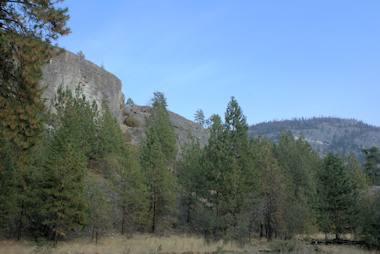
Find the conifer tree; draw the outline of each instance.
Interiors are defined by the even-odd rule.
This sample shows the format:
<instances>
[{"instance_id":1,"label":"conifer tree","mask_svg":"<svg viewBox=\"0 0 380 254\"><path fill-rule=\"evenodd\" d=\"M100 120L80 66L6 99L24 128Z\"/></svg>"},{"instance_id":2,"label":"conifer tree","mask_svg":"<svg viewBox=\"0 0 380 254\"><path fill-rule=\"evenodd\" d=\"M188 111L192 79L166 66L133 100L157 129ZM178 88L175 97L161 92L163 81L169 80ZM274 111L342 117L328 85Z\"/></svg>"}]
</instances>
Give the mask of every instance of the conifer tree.
<instances>
[{"instance_id":1,"label":"conifer tree","mask_svg":"<svg viewBox=\"0 0 380 254\"><path fill-rule=\"evenodd\" d=\"M257 190L259 196L262 200L263 205L262 222L260 236L264 236L263 228L265 228L265 235L268 241L271 241L273 237L282 233L284 229L285 197L285 186L283 182L284 177L281 172L280 168L272 150L272 146L268 140L258 137L254 146L254 159L258 185Z\"/></svg>"},{"instance_id":2,"label":"conifer tree","mask_svg":"<svg viewBox=\"0 0 380 254\"><path fill-rule=\"evenodd\" d=\"M45 219L43 223L54 233L54 240L56 244L60 236L65 237L69 231L81 228L85 225L87 210L87 204L85 196L85 189L84 180L86 173L87 160L80 148L80 145L77 140L72 138L67 134L68 130L63 126L56 135L50 146L50 152L48 160L45 166L44 187L45 192L44 195L45 202L43 208L45 210L44 215Z\"/></svg>"},{"instance_id":3,"label":"conifer tree","mask_svg":"<svg viewBox=\"0 0 380 254\"><path fill-rule=\"evenodd\" d=\"M128 225L129 229L129 232L143 228L146 224L148 201L148 187L145 185L143 173L137 156L128 145L124 145L123 148L119 164L115 169L114 175L112 180L114 189L118 195L117 205L121 210L121 216L120 220L121 230L121 234L125 233Z\"/></svg>"},{"instance_id":4,"label":"conifer tree","mask_svg":"<svg viewBox=\"0 0 380 254\"><path fill-rule=\"evenodd\" d=\"M150 212L152 221L151 226L151 232L155 233L160 219L173 213L176 201L175 189L176 187L176 180L173 174L169 168L169 166L173 164L176 151L176 142L173 125L170 121L169 115L166 109L166 100L162 93L156 92L153 101L153 106L151 115L146 122L146 137L142 143L142 147L141 164L146 177L146 181L149 188L150 196Z\"/></svg>"},{"instance_id":5,"label":"conifer tree","mask_svg":"<svg viewBox=\"0 0 380 254\"><path fill-rule=\"evenodd\" d=\"M68 19L67 10L55 7L57 2L47 1L1 1L0 6L0 122L0 136L5 137L7 145L6 151L13 157L18 159L13 161L11 167L6 167L13 170L12 175L17 178L17 184L13 185L13 192L14 196L10 199L9 208L14 207L13 213L18 214L17 239L21 237L26 211L26 191L28 187L27 170L30 158L30 151L38 142L42 131L43 121L42 114L44 110L44 106L40 99L41 90L37 85L42 76L40 67L51 55L53 51L48 43L60 36L68 34L70 30L65 26Z\"/></svg>"},{"instance_id":6,"label":"conifer tree","mask_svg":"<svg viewBox=\"0 0 380 254\"><path fill-rule=\"evenodd\" d=\"M371 175L372 181L372 185L375 185L376 175L379 170L378 164L380 163L380 154L378 148L373 146L373 147L366 149L362 149L362 151L365 155L366 161L363 165L364 169Z\"/></svg>"},{"instance_id":7,"label":"conifer tree","mask_svg":"<svg viewBox=\"0 0 380 254\"><path fill-rule=\"evenodd\" d=\"M194 121L203 127L205 124L206 123L204 114L202 109L198 109L194 115Z\"/></svg>"},{"instance_id":8,"label":"conifer tree","mask_svg":"<svg viewBox=\"0 0 380 254\"><path fill-rule=\"evenodd\" d=\"M189 134L190 143L186 144L182 150L183 152L182 158L178 166L177 171L178 177L178 181L181 187L181 213L180 217L184 219L184 222L193 227L194 225L194 220L196 216L196 209L198 205L199 193L198 193L205 180L201 179L202 164L201 160L202 156L202 150L198 141L197 141Z\"/></svg>"},{"instance_id":9,"label":"conifer tree","mask_svg":"<svg viewBox=\"0 0 380 254\"><path fill-rule=\"evenodd\" d=\"M206 181L204 185L207 190L199 191L204 195L203 197L213 204L213 208L216 220L215 222L214 233L223 235L227 238L235 238L237 234L238 217L244 201L251 189L252 179L248 176L251 176L253 168L250 146L248 136L248 125L240 107L235 99L232 97L227 107L225 115L225 123L223 124L220 117L216 115L212 116L210 129L211 135L208 145L205 147L203 173L203 177Z\"/></svg>"},{"instance_id":10,"label":"conifer tree","mask_svg":"<svg viewBox=\"0 0 380 254\"><path fill-rule=\"evenodd\" d=\"M102 107L103 111L102 115L99 118L99 128L97 138L97 150L96 159L100 160L111 154L114 155L120 155L123 147L123 138L121 130L117 120L113 117L107 104L103 103Z\"/></svg>"},{"instance_id":11,"label":"conifer tree","mask_svg":"<svg viewBox=\"0 0 380 254\"><path fill-rule=\"evenodd\" d=\"M318 204L318 225L323 232L330 233L334 233L337 239L339 239L339 234L346 232L352 229L353 225L353 220L356 214L358 191L349 176L349 172L344 166L342 160L336 155L329 153L324 159L323 166L318 176L318 186L317 190Z\"/></svg>"},{"instance_id":12,"label":"conifer tree","mask_svg":"<svg viewBox=\"0 0 380 254\"><path fill-rule=\"evenodd\" d=\"M296 140L290 132L282 132L280 138L278 145L274 145L273 150L275 156L281 169L286 187L286 194L287 210L285 219L286 229L286 237L290 237L296 233L302 233L308 230L312 225L314 219L313 206L316 188L315 184L315 172L317 172L319 168L319 156L315 153L302 135Z\"/></svg>"},{"instance_id":13,"label":"conifer tree","mask_svg":"<svg viewBox=\"0 0 380 254\"><path fill-rule=\"evenodd\" d=\"M88 211L88 225L92 231L92 241L98 242L98 238L110 228L111 228L112 224L110 213L111 212L110 205L106 198L104 193L105 187L96 175L89 174L85 181L87 193Z\"/></svg>"}]
</instances>

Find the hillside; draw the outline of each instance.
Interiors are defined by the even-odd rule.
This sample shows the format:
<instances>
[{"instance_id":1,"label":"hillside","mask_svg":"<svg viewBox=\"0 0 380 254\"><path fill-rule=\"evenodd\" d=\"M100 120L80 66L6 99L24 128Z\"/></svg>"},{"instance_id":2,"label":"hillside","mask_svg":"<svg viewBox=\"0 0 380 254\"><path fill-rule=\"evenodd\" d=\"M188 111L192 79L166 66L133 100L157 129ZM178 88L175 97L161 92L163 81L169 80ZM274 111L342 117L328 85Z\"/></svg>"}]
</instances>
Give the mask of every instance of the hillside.
<instances>
[{"instance_id":1,"label":"hillside","mask_svg":"<svg viewBox=\"0 0 380 254\"><path fill-rule=\"evenodd\" d=\"M368 148L372 146L380 147L380 128L363 123L363 122L352 119L343 119L332 117L318 117L320 118L304 119L298 119L266 122L253 125L249 128L249 134L254 136L261 135L265 136L275 141L278 141L281 130L290 130L295 137L300 136L302 134L310 144L314 150L318 152L320 155L324 155L330 152L347 154L352 150L362 163L364 159L360 149L364 148Z\"/></svg>"}]
</instances>

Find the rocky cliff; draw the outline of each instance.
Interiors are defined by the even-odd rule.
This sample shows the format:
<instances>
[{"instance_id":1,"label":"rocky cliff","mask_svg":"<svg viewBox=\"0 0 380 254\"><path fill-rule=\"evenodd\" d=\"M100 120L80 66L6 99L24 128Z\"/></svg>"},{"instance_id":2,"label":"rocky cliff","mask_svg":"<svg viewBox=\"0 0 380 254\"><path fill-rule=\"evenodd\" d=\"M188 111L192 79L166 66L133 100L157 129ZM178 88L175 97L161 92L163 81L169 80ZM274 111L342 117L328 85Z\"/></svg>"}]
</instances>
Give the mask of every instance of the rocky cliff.
<instances>
[{"instance_id":1,"label":"rocky cliff","mask_svg":"<svg viewBox=\"0 0 380 254\"><path fill-rule=\"evenodd\" d=\"M133 106L124 108L123 114L122 129L125 134L129 135L132 144L139 145L142 137L145 137L144 128L145 123L146 119L150 115L151 108L147 106ZM208 130L205 129L200 125L186 119L179 115L169 111L170 119L174 127L175 134L177 139L178 151L181 152L182 146L189 142L189 134L199 141L200 145L203 146L207 143L210 135Z\"/></svg>"},{"instance_id":2,"label":"rocky cliff","mask_svg":"<svg viewBox=\"0 0 380 254\"><path fill-rule=\"evenodd\" d=\"M104 69L96 65L73 53L63 50L57 50L57 54L43 67L43 79L39 85L44 88L42 98L46 99L47 105L57 92L57 89L61 84L74 92L78 84L89 102L95 100L100 107L103 101L108 104L114 117L118 120L125 135L129 137L131 143L136 145L140 144L140 140L145 136L144 129L145 119L150 115L150 107L144 106L139 106L125 107L125 96L121 91L122 85L120 80L115 76ZM206 145L210 133L199 125L180 116L174 113L169 112L171 120L174 126L179 152L184 144L188 142L188 134L190 133L194 138L198 139L201 145Z\"/></svg>"},{"instance_id":3,"label":"rocky cliff","mask_svg":"<svg viewBox=\"0 0 380 254\"><path fill-rule=\"evenodd\" d=\"M103 101L107 103L114 117L121 123L122 111L124 107L125 97L121 90L122 85L120 80L115 76L107 71L77 55L64 50L57 50L56 55L42 68L43 74L43 79L40 83L40 86L44 88L42 98L46 99L48 103L55 95L59 86L67 87L74 92L78 85L89 102L95 100L100 107Z\"/></svg>"}]
</instances>

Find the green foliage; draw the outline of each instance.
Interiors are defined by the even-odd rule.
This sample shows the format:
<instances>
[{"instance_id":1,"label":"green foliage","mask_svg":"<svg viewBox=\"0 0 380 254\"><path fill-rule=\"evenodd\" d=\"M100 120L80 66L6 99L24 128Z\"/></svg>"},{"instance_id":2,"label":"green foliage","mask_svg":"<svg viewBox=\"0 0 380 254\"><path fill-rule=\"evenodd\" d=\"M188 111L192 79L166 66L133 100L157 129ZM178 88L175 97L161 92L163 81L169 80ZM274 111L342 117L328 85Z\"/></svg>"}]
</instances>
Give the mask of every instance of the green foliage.
<instances>
[{"instance_id":1,"label":"green foliage","mask_svg":"<svg viewBox=\"0 0 380 254\"><path fill-rule=\"evenodd\" d=\"M310 145L306 142L304 137L302 136L296 140L295 139L290 132L282 132L278 145L274 145L273 151L283 174L286 185L286 192L287 212L285 213L286 237L290 237L294 234L307 232L310 228L314 220L313 205L316 191L315 180L315 175L319 168L320 162L319 156L311 149Z\"/></svg>"},{"instance_id":2,"label":"green foliage","mask_svg":"<svg viewBox=\"0 0 380 254\"><path fill-rule=\"evenodd\" d=\"M254 144L254 153L255 167L258 185L257 188L258 197L262 200L262 210L261 223L265 228L265 236L269 242L277 234L284 234L284 218L286 211L285 199L286 197L286 187L284 183L284 177L272 150L272 144L267 140L259 137ZM260 235L264 235L261 228Z\"/></svg>"},{"instance_id":3,"label":"green foliage","mask_svg":"<svg viewBox=\"0 0 380 254\"><path fill-rule=\"evenodd\" d=\"M350 178L348 170L344 166L342 160L336 155L329 153L324 159L323 166L318 175L318 184L317 188L318 204L317 212L318 224L322 231L328 233L334 233L337 239L339 238L339 234L347 232L353 228L355 215L357 214L357 207L358 189Z\"/></svg>"},{"instance_id":4,"label":"green foliage","mask_svg":"<svg viewBox=\"0 0 380 254\"><path fill-rule=\"evenodd\" d=\"M79 50L77 54L80 58L85 59L85 55L81 49L80 52Z\"/></svg>"},{"instance_id":5,"label":"green foliage","mask_svg":"<svg viewBox=\"0 0 380 254\"><path fill-rule=\"evenodd\" d=\"M360 222L361 229L360 236L368 247L373 248L380 249L380 193L377 189L377 192L371 193L369 195L365 195L361 201L359 222Z\"/></svg>"},{"instance_id":6,"label":"green foliage","mask_svg":"<svg viewBox=\"0 0 380 254\"><path fill-rule=\"evenodd\" d=\"M198 124L202 126L206 125L204 124L206 123L204 114L202 109L199 109L195 112L194 117L194 121Z\"/></svg>"},{"instance_id":7,"label":"green foliage","mask_svg":"<svg viewBox=\"0 0 380 254\"><path fill-rule=\"evenodd\" d=\"M43 207L44 211L44 220L43 224L49 227L54 233L54 239L56 243L59 236L65 237L69 231L81 228L85 225L86 218L87 204L85 196L85 189L84 180L86 173L87 160L82 151L78 140L67 135L66 127L62 127L55 135L53 140L50 145L50 151L48 160L45 166L44 187L44 196L45 202Z\"/></svg>"},{"instance_id":8,"label":"green foliage","mask_svg":"<svg viewBox=\"0 0 380 254\"><path fill-rule=\"evenodd\" d=\"M103 184L100 178L91 174L86 177L85 181L87 193L88 210L89 216L88 225L92 230L92 242L95 237L95 242L97 243L99 237L103 235L112 225L112 221L110 215L110 205L105 196L104 192L106 191L104 182Z\"/></svg>"},{"instance_id":9,"label":"green foliage","mask_svg":"<svg viewBox=\"0 0 380 254\"><path fill-rule=\"evenodd\" d=\"M129 146L124 145L119 165L115 169L114 175L112 179L113 188L118 195L117 205L121 210L121 233L124 234L128 225L130 233L136 230L141 230L146 224L148 200L148 189L144 182L144 176L139 163L138 158Z\"/></svg>"},{"instance_id":10,"label":"green foliage","mask_svg":"<svg viewBox=\"0 0 380 254\"><path fill-rule=\"evenodd\" d=\"M364 169L371 175L372 183L372 185L375 185L376 181L376 176L380 169L378 166L378 165L380 162L380 153L377 147L373 147L366 149L362 149L362 151L365 155L366 162L363 165Z\"/></svg>"},{"instance_id":11,"label":"green foliage","mask_svg":"<svg viewBox=\"0 0 380 254\"><path fill-rule=\"evenodd\" d=\"M169 115L166 109L166 100L162 93L155 92L153 102L153 106L150 118L146 122L146 137L143 141L142 144L141 166L146 177L146 182L149 188L150 196L150 211L152 218L151 231L155 232L158 225L158 219L173 214L174 209L176 202L175 187L176 189L176 180L173 174L170 170L168 166L173 163L174 158L176 154L176 141L174 133L174 128L170 120Z\"/></svg>"},{"instance_id":12,"label":"green foliage","mask_svg":"<svg viewBox=\"0 0 380 254\"><path fill-rule=\"evenodd\" d=\"M120 155L123 145L123 138L121 130L119 125L116 119L112 116L109 108L107 104L103 103L102 107L103 111L100 117L98 122L99 128L97 135L97 147L96 160L100 160L104 159L107 155Z\"/></svg>"},{"instance_id":13,"label":"green foliage","mask_svg":"<svg viewBox=\"0 0 380 254\"><path fill-rule=\"evenodd\" d=\"M126 103L126 106L129 107L134 106L135 105L134 101L130 98L129 97Z\"/></svg>"},{"instance_id":14,"label":"green foliage","mask_svg":"<svg viewBox=\"0 0 380 254\"><path fill-rule=\"evenodd\" d=\"M74 97L68 88L64 89L62 85L58 87L57 93L52 102L54 106L56 113L51 116L51 124L56 131L59 130L69 139L75 139L78 143L81 150L87 158L93 159L96 155L96 136L97 130L96 125L96 121L98 117L98 110L97 105L94 101L91 105L83 94L79 86L76 89Z\"/></svg>"},{"instance_id":15,"label":"green foliage","mask_svg":"<svg viewBox=\"0 0 380 254\"><path fill-rule=\"evenodd\" d=\"M154 92L153 105L149 119L147 119L146 124L146 136L154 136L153 132L157 133L158 141L161 146L161 148L167 162L173 161L176 155L177 151L176 140L173 126L170 120L169 114L166 108L166 99L163 94L159 92Z\"/></svg>"},{"instance_id":16,"label":"green foliage","mask_svg":"<svg viewBox=\"0 0 380 254\"><path fill-rule=\"evenodd\" d=\"M248 125L240 107L235 99L232 97L225 114L225 124L222 123L220 117L216 115L212 115L210 128L211 134L208 145L204 149L204 153L202 157L202 167L199 178L204 183L198 184L197 194L203 199L210 203L209 209L215 218L214 225L209 225L212 229L213 234L217 237L223 235L231 239L237 237L237 232L238 216L242 207L246 197L253 187L253 179L248 176L253 176L252 157L248 137Z\"/></svg>"},{"instance_id":17,"label":"green foliage","mask_svg":"<svg viewBox=\"0 0 380 254\"><path fill-rule=\"evenodd\" d=\"M194 223L195 218L197 215L196 210L199 205L199 201L197 195L198 190L200 189L204 179L201 179L202 164L201 160L203 153L201 148L199 142L195 141L193 137L189 133L189 139L192 141L189 143L182 149L184 152L183 156L180 161L177 169L178 181L181 187L180 214L180 218L183 219L182 223L186 224L192 227L197 227Z\"/></svg>"}]
</instances>

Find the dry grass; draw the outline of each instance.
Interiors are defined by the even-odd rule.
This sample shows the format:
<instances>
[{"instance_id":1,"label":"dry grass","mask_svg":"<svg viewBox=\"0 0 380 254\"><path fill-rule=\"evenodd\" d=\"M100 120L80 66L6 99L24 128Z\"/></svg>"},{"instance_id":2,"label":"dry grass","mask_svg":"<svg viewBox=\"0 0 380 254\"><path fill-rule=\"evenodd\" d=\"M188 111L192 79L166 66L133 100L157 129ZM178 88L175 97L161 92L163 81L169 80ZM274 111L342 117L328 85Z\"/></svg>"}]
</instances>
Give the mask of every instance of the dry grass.
<instances>
[{"instance_id":1,"label":"dry grass","mask_svg":"<svg viewBox=\"0 0 380 254\"><path fill-rule=\"evenodd\" d=\"M314 247L298 242L291 243L282 241L268 243L264 240L257 239L251 245L241 246L237 243L220 241L207 243L203 238L195 236L184 235L165 237L161 237L149 235L137 235L130 239L124 236L118 235L114 237L107 237L100 239L98 245L91 243L90 239L86 238L75 239L69 242L60 242L56 248L43 247L37 252L36 246L34 242L26 241L0 241L0 253L13 254L41 253L64 254L77 254L81 253L86 254L112 254L116 253L127 254L138 254L142 253L146 254L153 253L215 253L262 253L263 250L282 250L282 253L316 253ZM319 253L325 253L372 254L377 253L363 250L363 249L350 246L329 246L321 245L319 248Z\"/></svg>"}]
</instances>

